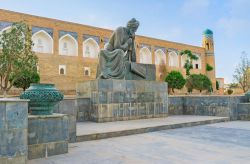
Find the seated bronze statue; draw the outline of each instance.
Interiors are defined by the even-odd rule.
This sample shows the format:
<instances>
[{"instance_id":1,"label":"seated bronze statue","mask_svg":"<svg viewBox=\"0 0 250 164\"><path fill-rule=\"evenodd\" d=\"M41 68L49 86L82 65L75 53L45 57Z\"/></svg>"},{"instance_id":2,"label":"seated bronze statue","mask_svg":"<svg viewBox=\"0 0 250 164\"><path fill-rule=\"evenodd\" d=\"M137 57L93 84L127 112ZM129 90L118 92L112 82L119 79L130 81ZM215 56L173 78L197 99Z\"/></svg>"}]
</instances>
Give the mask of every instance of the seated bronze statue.
<instances>
[{"instance_id":1,"label":"seated bronze statue","mask_svg":"<svg viewBox=\"0 0 250 164\"><path fill-rule=\"evenodd\" d=\"M99 56L99 64L97 74L97 78L104 79L124 79L127 72L127 71L131 71L126 69L126 62L136 62L136 55L134 39L135 41L135 33L137 30L139 26L139 22L134 18L127 23L127 27L120 27L115 30L112 35L107 45L104 49L100 51ZM144 71L139 71L139 76L143 76L143 73L140 73Z\"/></svg>"}]
</instances>

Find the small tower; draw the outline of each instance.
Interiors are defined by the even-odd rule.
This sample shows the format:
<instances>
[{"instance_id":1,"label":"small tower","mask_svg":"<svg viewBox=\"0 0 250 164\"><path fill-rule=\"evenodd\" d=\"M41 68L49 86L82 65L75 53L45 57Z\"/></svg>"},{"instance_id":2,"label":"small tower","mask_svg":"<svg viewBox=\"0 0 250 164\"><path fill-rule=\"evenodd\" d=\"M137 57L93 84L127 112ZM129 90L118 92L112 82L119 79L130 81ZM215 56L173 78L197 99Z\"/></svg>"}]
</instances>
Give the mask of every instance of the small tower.
<instances>
[{"instance_id":1,"label":"small tower","mask_svg":"<svg viewBox=\"0 0 250 164\"><path fill-rule=\"evenodd\" d=\"M208 53L214 53L214 46L213 37L213 33L210 29L206 29L203 33L202 45Z\"/></svg>"},{"instance_id":2,"label":"small tower","mask_svg":"<svg viewBox=\"0 0 250 164\"><path fill-rule=\"evenodd\" d=\"M207 71L206 69L206 74L210 79L212 82L213 87L213 91L216 91L216 84L215 67L215 63L214 48L213 33L210 29L206 29L203 33L202 44L202 46L205 50L205 64L206 62L205 68L207 64L208 64L213 67L213 70L211 71Z\"/></svg>"}]
</instances>

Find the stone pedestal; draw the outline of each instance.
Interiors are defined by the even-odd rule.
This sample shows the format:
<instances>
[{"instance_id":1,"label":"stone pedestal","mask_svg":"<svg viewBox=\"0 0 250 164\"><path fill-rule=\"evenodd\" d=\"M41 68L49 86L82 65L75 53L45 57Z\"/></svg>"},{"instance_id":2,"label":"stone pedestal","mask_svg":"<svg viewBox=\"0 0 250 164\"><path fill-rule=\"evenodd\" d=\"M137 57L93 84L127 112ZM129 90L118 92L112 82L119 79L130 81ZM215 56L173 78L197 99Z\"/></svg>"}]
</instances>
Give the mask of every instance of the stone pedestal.
<instances>
[{"instance_id":1,"label":"stone pedestal","mask_svg":"<svg viewBox=\"0 0 250 164\"><path fill-rule=\"evenodd\" d=\"M240 103L237 105L238 119L241 120L246 120L250 121L250 103Z\"/></svg>"},{"instance_id":2,"label":"stone pedestal","mask_svg":"<svg viewBox=\"0 0 250 164\"><path fill-rule=\"evenodd\" d=\"M54 113L53 115L29 115L28 118L28 159L44 158L45 157L66 153L68 152L68 134L69 136L68 127L68 116L64 114L58 114Z\"/></svg>"},{"instance_id":3,"label":"stone pedestal","mask_svg":"<svg viewBox=\"0 0 250 164\"><path fill-rule=\"evenodd\" d=\"M80 99L89 98L90 100L88 113L89 113L90 120L98 122L118 121L122 120L137 119L159 117L165 117L168 115L167 94L167 83L163 82L148 81L138 80L115 80L111 79L107 80L101 79L95 80L77 84L77 98Z\"/></svg>"},{"instance_id":4,"label":"stone pedestal","mask_svg":"<svg viewBox=\"0 0 250 164\"><path fill-rule=\"evenodd\" d=\"M11 163L16 164L23 164L27 163L27 154L28 150L27 145L27 136L28 114L28 101L26 100L12 99L0 99L0 164L7 164Z\"/></svg>"}]
</instances>

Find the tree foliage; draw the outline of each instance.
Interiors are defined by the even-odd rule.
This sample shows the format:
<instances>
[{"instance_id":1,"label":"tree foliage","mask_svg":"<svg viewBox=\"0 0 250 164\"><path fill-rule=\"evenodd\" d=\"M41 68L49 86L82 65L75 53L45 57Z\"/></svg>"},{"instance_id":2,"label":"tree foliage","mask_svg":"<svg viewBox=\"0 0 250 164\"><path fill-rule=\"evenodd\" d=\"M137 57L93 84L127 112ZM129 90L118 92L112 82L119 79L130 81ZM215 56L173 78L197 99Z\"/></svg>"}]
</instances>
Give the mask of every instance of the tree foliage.
<instances>
[{"instance_id":1,"label":"tree foliage","mask_svg":"<svg viewBox=\"0 0 250 164\"><path fill-rule=\"evenodd\" d=\"M213 69L213 67L211 65L207 64L206 65L206 71L212 71Z\"/></svg>"},{"instance_id":2,"label":"tree foliage","mask_svg":"<svg viewBox=\"0 0 250 164\"><path fill-rule=\"evenodd\" d=\"M172 91L174 94L174 89L182 89L184 86L186 81L181 73L177 71L172 71L166 76L165 80L168 84L168 87L173 90Z\"/></svg>"},{"instance_id":3,"label":"tree foliage","mask_svg":"<svg viewBox=\"0 0 250 164\"><path fill-rule=\"evenodd\" d=\"M22 72L25 71L29 71L36 70L36 67L38 59L37 58L32 50L33 43L31 39L31 35L32 35L31 31L28 26L24 23L14 23L10 29L5 31L0 34L0 48L1 46L0 55L0 83L1 89L4 93L4 97L6 97L7 93L16 81L22 76ZM10 80L11 77L11 82Z\"/></svg>"},{"instance_id":4,"label":"tree foliage","mask_svg":"<svg viewBox=\"0 0 250 164\"><path fill-rule=\"evenodd\" d=\"M240 84L238 85L244 90L242 91L247 92L250 88L250 60L248 58L246 53L244 52L242 52L242 54L240 62L236 67L233 77L236 82Z\"/></svg>"},{"instance_id":5,"label":"tree foliage","mask_svg":"<svg viewBox=\"0 0 250 164\"><path fill-rule=\"evenodd\" d=\"M219 90L220 86L219 87L219 83L216 79L216 90Z\"/></svg>"},{"instance_id":6,"label":"tree foliage","mask_svg":"<svg viewBox=\"0 0 250 164\"><path fill-rule=\"evenodd\" d=\"M180 54L181 55L187 55L187 58L185 62L184 67L186 71L186 75L189 76L190 74L190 70L193 69L193 60L198 60L198 57L195 55L189 50L183 50L185 51L181 51Z\"/></svg>"},{"instance_id":7,"label":"tree foliage","mask_svg":"<svg viewBox=\"0 0 250 164\"><path fill-rule=\"evenodd\" d=\"M32 71L34 70L23 70L25 71L21 72L21 76L18 76L18 77L14 83L12 84L17 88L21 88L25 91L30 85L32 83L39 83L40 79L40 77L36 70ZM11 76L10 81L12 81L12 78L15 78Z\"/></svg>"},{"instance_id":8,"label":"tree foliage","mask_svg":"<svg viewBox=\"0 0 250 164\"><path fill-rule=\"evenodd\" d=\"M191 74L187 79L186 86L190 92L191 91L194 89L196 89L200 91L201 93L203 90L212 91L212 83L210 79L205 75L201 74Z\"/></svg>"}]
</instances>

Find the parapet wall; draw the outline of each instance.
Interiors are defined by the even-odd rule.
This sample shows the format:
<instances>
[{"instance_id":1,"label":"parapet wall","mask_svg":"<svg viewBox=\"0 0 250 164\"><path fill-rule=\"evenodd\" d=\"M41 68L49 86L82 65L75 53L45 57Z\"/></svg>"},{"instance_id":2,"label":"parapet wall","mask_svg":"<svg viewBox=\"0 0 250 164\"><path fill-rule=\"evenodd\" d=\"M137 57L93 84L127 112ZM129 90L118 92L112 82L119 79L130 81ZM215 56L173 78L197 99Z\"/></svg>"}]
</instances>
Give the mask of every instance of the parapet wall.
<instances>
[{"instance_id":1,"label":"parapet wall","mask_svg":"<svg viewBox=\"0 0 250 164\"><path fill-rule=\"evenodd\" d=\"M231 120L236 120L238 116L239 112L237 109L238 109L238 104L246 101L244 96L214 96L208 95L210 96L169 96L169 100L168 104L169 108L169 115L196 115L215 116L230 117Z\"/></svg>"}]
</instances>

